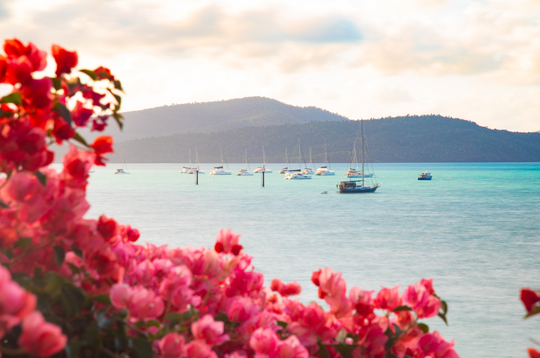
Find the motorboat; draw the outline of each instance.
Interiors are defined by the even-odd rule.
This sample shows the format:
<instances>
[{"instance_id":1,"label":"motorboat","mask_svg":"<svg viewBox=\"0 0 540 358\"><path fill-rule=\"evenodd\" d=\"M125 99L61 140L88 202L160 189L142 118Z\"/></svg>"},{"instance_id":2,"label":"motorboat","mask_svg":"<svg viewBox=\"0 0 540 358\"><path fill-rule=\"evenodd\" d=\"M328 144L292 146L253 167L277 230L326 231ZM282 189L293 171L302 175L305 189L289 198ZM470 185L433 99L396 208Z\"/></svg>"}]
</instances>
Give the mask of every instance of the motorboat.
<instances>
[{"instance_id":1,"label":"motorboat","mask_svg":"<svg viewBox=\"0 0 540 358\"><path fill-rule=\"evenodd\" d=\"M223 166L217 166L219 167L214 167L214 171L213 169L210 173L210 175L231 175L231 172L229 171L224 170Z\"/></svg>"},{"instance_id":2,"label":"motorboat","mask_svg":"<svg viewBox=\"0 0 540 358\"><path fill-rule=\"evenodd\" d=\"M122 168L118 168L120 169L115 169L117 170L113 173L116 174L130 174L130 173L126 171Z\"/></svg>"},{"instance_id":3,"label":"motorboat","mask_svg":"<svg viewBox=\"0 0 540 358\"><path fill-rule=\"evenodd\" d=\"M290 170L292 171L288 171L285 176L284 179L289 180L296 180L311 179L312 177L308 175L303 174L300 170Z\"/></svg>"},{"instance_id":4,"label":"motorboat","mask_svg":"<svg viewBox=\"0 0 540 358\"><path fill-rule=\"evenodd\" d=\"M426 171L427 172L422 173L418 176L418 180L431 180L432 178L432 176L430 172Z\"/></svg>"},{"instance_id":5,"label":"motorboat","mask_svg":"<svg viewBox=\"0 0 540 358\"><path fill-rule=\"evenodd\" d=\"M316 172L315 171L315 175L320 176L331 176L335 175L335 172L328 169L327 166L323 166L319 168L318 168Z\"/></svg>"}]
</instances>

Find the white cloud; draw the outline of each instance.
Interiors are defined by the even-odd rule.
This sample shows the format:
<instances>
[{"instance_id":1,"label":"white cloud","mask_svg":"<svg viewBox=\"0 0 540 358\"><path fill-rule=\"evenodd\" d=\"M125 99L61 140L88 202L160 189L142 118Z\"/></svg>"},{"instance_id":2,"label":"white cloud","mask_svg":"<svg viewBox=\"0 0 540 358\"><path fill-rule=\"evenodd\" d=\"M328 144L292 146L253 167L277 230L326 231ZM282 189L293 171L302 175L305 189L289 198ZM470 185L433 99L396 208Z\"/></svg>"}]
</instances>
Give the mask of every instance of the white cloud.
<instances>
[{"instance_id":1,"label":"white cloud","mask_svg":"<svg viewBox=\"0 0 540 358\"><path fill-rule=\"evenodd\" d=\"M0 33L7 37L18 37L47 49L53 42L77 50L83 67L108 66L123 80L127 93L124 109L137 109L171 103L214 100L254 95L262 95L299 105L315 105L355 118L405 114L437 113L462 117L493 127L515 130L538 130L536 95L540 85L540 0L495 1L425 0L338 1L310 0L287 1L283 0L250 2L230 0L216 1L84 0L0 1Z\"/></svg>"}]
</instances>

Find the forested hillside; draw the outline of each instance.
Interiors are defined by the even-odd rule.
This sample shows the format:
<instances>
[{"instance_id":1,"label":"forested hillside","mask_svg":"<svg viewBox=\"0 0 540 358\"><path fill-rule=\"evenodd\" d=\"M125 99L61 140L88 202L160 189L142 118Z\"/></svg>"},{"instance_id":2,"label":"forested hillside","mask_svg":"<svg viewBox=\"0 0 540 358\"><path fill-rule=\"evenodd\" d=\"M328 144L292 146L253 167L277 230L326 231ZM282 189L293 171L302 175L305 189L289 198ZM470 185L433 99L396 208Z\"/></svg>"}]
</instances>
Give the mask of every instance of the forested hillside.
<instances>
[{"instance_id":1,"label":"forested hillside","mask_svg":"<svg viewBox=\"0 0 540 358\"><path fill-rule=\"evenodd\" d=\"M279 125L288 123L295 124L325 121L345 121L347 118L316 107L299 107L286 104L273 99L262 97L247 97L245 98L235 99L212 102L179 104L123 113L126 120L124 130L120 132L116 125L109 126L106 133L114 136L116 142L155 136L162 136L174 133L208 133L253 126ZM82 132L83 136L91 139L95 137L95 133Z\"/></svg>"},{"instance_id":2,"label":"forested hillside","mask_svg":"<svg viewBox=\"0 0 540 358\"><path fill-rule=\"evenodd\" d=\"M177 134L129 141L115 144L116 153L110 161L122 161L122 155L127 162L188 162L188 152L191 148L193 159L196 147L202 162L220 162L220 147L228 162L243 162L246 148L251 163L260 163L262 159L262 146L264 145L268 162L285 162L285 148L287 148L292 161L298 161L298 155L295 151L299 138L307 161L311 146L314 162L321 163L324 159L324 143L327 142L329 161L334 162L348 162L353 145L360 135L360 121L328 121L300 124L291 124L241 128L215 133ZM513 161L536 162L540 161L540 133L518 133L484 128L470 121L433 115L373 119L364 121L364 129L370 159L375 162L508 162Z\"/></svg>"}]
</instances>

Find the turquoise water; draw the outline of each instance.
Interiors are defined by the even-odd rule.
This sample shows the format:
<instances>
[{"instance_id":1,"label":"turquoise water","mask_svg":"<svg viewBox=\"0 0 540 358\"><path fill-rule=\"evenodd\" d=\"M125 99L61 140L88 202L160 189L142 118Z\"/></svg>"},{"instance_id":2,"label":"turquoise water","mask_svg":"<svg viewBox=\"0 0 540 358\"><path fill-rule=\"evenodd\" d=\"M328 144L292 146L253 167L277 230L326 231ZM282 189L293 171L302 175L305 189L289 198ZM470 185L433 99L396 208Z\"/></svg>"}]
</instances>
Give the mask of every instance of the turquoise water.
<instances>
[{"instance_id":1,"label":"turquoise water","mask_svg":"<svg viewBox=\"0 0 540 358\"><path fill-rule=\"evenodd\" d=\"M303 181L286 181L277 171L284 165L276 164L267 165L275 172L266 176L266 188L261 188L261 176L239 177L234 175L244 164L230 165L233 176L210 176L211 164L202 164L207 174L199 176L199 185L195 186L195 176L179 173L183 164L128 164L129 175L111 175L118 164L98 169L91 175L88 197L92 207L87 217L96 218L103 213L140 229L143 241L174 246L213 246L215 234L225 226L243 234L241 240L247 253L253 256L256 269L265 274L267 284L273 278L299 282L303 288L301 300L307 302L316 299L316 289L310 281L312 271L327 266L343 273L349 288L354 285L371 290L399 285L403 288L423 278L433 278L436 292L449 303L449 327L437 318L425 322L448 339L455 339L457 352L463 357L525 357L530 338L540 339L540 318L522 319L524 311L519 299L519 289L526 286L540 288L540 163L485 163L431 164L375 164L374 169L381 186L375 194L336 194L336 185L348 165L332 165L336 177L317 177ZM417 181L417 175L427 169L433 173L433 181Z\"/></svg>"}]
</instances>

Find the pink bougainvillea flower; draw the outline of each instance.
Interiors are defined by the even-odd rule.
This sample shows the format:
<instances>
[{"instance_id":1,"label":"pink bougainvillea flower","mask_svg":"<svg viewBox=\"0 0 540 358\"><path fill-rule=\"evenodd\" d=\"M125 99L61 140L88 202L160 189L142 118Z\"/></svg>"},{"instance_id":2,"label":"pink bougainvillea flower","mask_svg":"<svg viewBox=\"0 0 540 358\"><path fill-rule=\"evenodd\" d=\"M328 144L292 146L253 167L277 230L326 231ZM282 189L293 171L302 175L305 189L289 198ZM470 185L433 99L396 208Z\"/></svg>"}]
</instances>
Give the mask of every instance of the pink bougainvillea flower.
<instances>
[{"instance_id":1,"label":"pink bougainvillea flower","mask_svg":"<svg viewBox=\"0 0 540 358\"><path fill-rule=\"evenodd\" d=\"M78 57L77 52L73 51L68 51L58 45L54 44L52 47L52 55L55 60L57 65L56 74L58 76L65 73L69 74L74 67L78 65Z\"/></svg>"},{"instance_id":2,"label":"pink bougainvillea flower","mask_svg":"<svg viewBox=\"0 0 540 358\"><path fill-rule=\"evenodd\" d=\"M119 309L124 309L127 307L133 291L129 285L122 283L117 283L111 287L109 295L113 306Z\"/></svg>"},{"instance_id":3,"label":"pink bougainvillea flower","mask_svg":"<svg viewBox=\"0 0 540 358\"><path fill-rule=\"evenodd\" d=\"M399 295L399 286L391 288L385 288L381 289L377 295L374 303L377 308L382 309L389 311L393 311L396 308L401 305L401 299Z\"/></svg>"},{"instance_id":4,"label":"pink bougainvillea flower","mask_svg":"<svg viewBox=\"0 0 540 358\"><path fill-rule=\"evenodd\" d=\"M104 215L101 215L98 221L97 228L102 237L107 240L112 238L113 236L117 234L119 228L117 223L114 219L110 218L108 218Z\"/></svg>"},{"instance_id":5,"label":"pink bougainvillea flower","mask_svg":"<svg viewBox=\"0 0 540 358\"><path fill-rule=\"evenodd\" d=\"M327 295L332 297L343 296L346 294L346 285L345 281L341 278L342 274L334 272L331 268L325 267L320 274L318 278L320 291L322 292L323 298Z\"/></svg>"},{"instance_id":6,"label":"pink bougainvillea flower","mask_svg":"<svg viewBox=\"0 0 540 358\"><path fill-rule=\"evenodd\" d=\"M185 346L186 357L193 358L218 358L217 354L202 340L194 340Z\"/></svg>"},{"instance_id":7,"label":"pink bougainvillea flower","mask_svg":"<svg viewBox=\"0 0 540 358\"><path fill-rule=\"evenodd\" d=\"M185 341L184 337L178 334L173 332L166 335L161 339L157 341L155 345L158 349L158 355L163 358L181 358L185 356Z\"/></svg>"},{"instance_id":8,"label":"pink bougainvillea flower","mask_svg":"<svg viewBox=\"0 0 540 358\"><path fill-rule=\"evenodd\" d=\"M216 239L215 250L219 253L231 253L234 255L238 255L243 247L239 243L239 238L242 234L235 234L232 230L228 229L223 229L216 235Z\"/></svg>"},{"instance_id":9,"label":"pink bougainvillea flower","mask_svg":"<svg viewBox=\"0 0 540 358\"><path fill-rule=\"evenodd\" d=\"M421 283L416 283L416 284L408 286L404 291L402 295L403 300L407 305L413 309L420 308L427 304L430 295L426 289L425 286L420 284Z\"/></svg>"},{"instance_id":10,"label":"pink bougainvillea flower","mask_svg":"<svg viewBox=\"0 0 540 358\"><path fill-rule=\"evenodd\" d=\"M227 334L223 334L224 330L224 323L220 321L214 321L214 319L211 315L207 314L200 319L196 322L192 324L191 330L193 335L196 339L200 339L205 341L209 345L218 345L230 339Z\"/></svg>"},{"instance_id":11,"label":"pink bougainvillea flower","mask_svg":"<svg viewBox=\"0 0 540 358\"><path fill-rule=\"evenodd\" d=\"M430 318L435 316L438 314L440 309L441 309L442 303L439 298L438 298L434 296L429 296L427 303L424 306L414 309L418 316L418 318Z\"/></svg>"},{"instance_id":12,"label":"pink bougainvillea flower","mask_svg":"<svg viewBox=\"0 0 540 358\"><path fill-rule=\"evenodd\" d=\"M265 328L267 329L260 328L254 331L249 340L249 345L257 354L261 355L265 355L269 357L273 357L277 349L279 344L279 340L277 336L272 329Z\"/></svg>"},{"instance_id":13,"label":"pink bougainvillea flower","mask_svg":"<svg viewBox=\"0 0 540 358\"><path fill-rule=\"evenodd\" d=\"M63 335L60 327L46 322L40 312L34 311L25 318L22 323L22 333L18 341L19 344L24 350L32 355L40 357L48 357L62 350L65 346L67 342L67 337Z\"/></svg>"}]
</instances>

